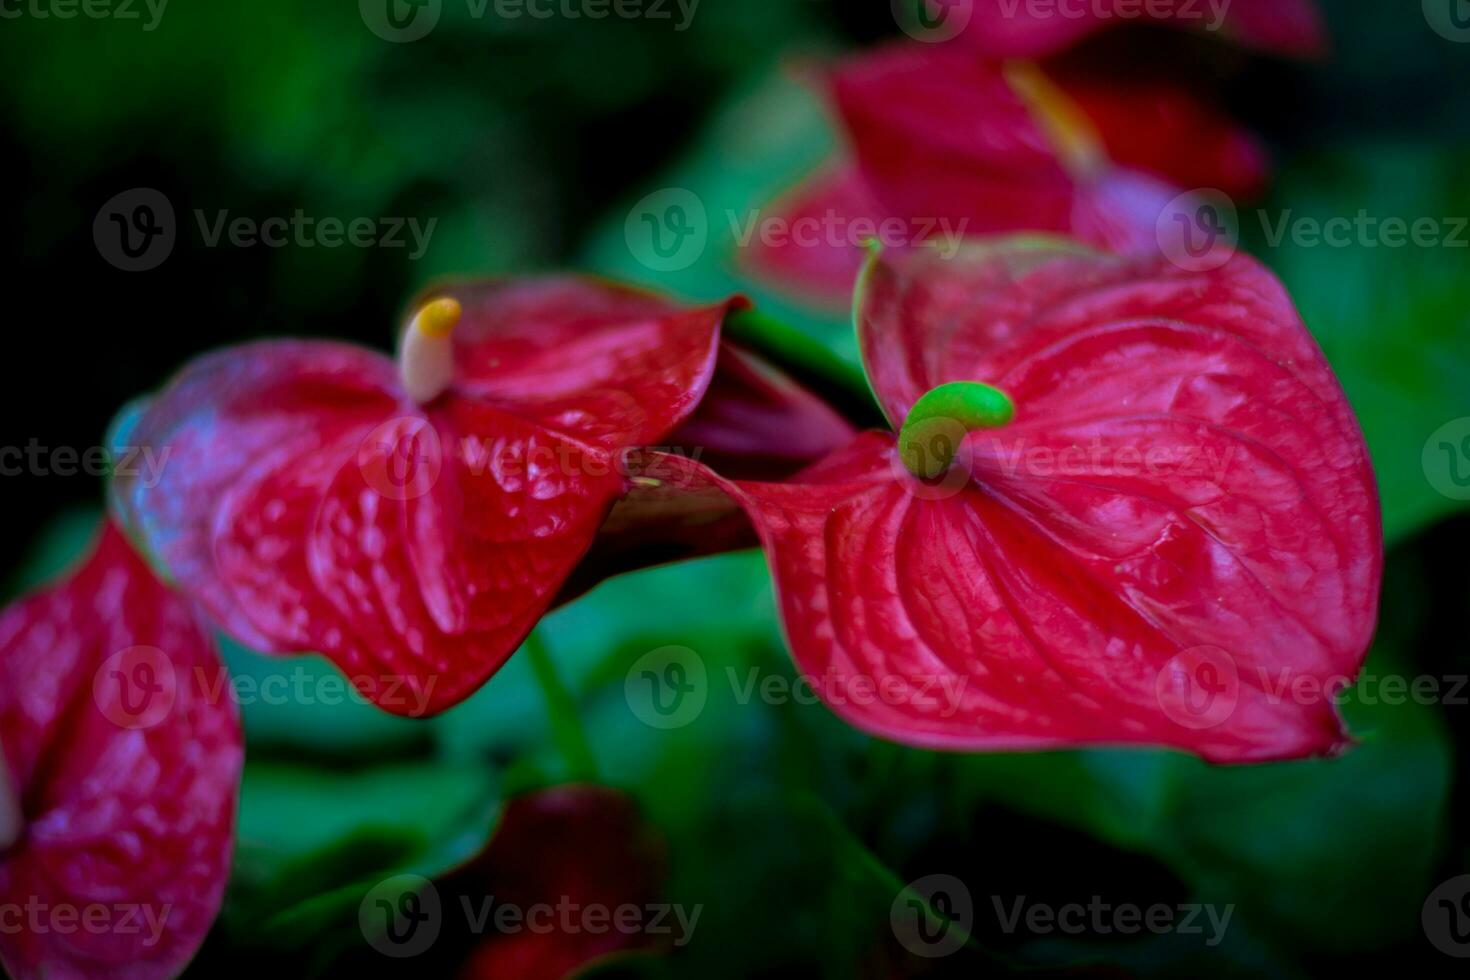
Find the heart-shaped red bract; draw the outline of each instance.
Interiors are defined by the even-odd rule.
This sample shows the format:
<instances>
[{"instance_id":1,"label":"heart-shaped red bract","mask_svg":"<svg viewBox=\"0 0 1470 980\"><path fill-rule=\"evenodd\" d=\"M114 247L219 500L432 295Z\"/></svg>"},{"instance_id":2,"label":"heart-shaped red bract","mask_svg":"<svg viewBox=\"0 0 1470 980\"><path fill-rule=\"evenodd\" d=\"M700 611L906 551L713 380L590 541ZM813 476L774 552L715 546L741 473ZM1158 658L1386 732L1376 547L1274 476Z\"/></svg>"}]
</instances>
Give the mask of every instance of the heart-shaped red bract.
<instances>
[{"instance_id":1,"label":"heart-shaped red bract","mask_svg":"<svg viewBox=\"0 0 1470 980\"><path fill-rule=\"evenodd\" d=\"M953 749L1043 748L1105 743L1176 746L1217 762L1277 759L1332 752L1346 741L1331 696L1356 674L1374 630L1382 562L1382 538L1374 480L1361 434L1341 389L1279 283L1257 262L1239 255L1213 271L1189 272L1160 259L1117 258L1058 241L1034 239L971 247L949 262L930 249L876 259L863 278L857 319L871 379L889 419L899 425L922 394L949 381L978 381L1005 389L1017 405L1013 423L965 437L954 468L938 481L921 481L903 464L893 434L872 432L787 484L721 481L749 513L770 557L789 643L801 670L833 709L859 728L910 744Z\"/></svg>"},{"instance_id":2,"label":"heart-shaped red bract","mask_svg":"<svg viewBox=\"0 0 1470 980\"><path fill-rule=\"evenodd\" d=\"M149 978L177 976L196 951L219 911L232 853L236 795L242 761L242 734L223 666L189 603L159 583L116 528L107 526L92 556L69 578L7 608L0 616L0 780L9 779L20 804L19 836L0 852L0 903L8 911L0 937L0 959L11 976Z\"/></svg>"},{"instance_id":3,"label":"heart-shaped red bract","mask_svg":"<svg viewBox=\"0 0 1470 980\"><path fill-rule=\"evenodd\" d=\"M721 323L731 303L689 309L647 293L586 279L566 277L457 287L441 291L463 305L463 320L453 334L454 376L448 391L422 406L405 396L395 362L379 353L333 342L268 341L215 353L189 366L148 406L126 441L170 454L156 487L134 476L114 479L114 498L128 528L183 588L196 595L226 631L252 648L275 652L321 651L383 709L399 714L436 713L475 691L518 646L590 546L609 509L627 488L619 457L627 448L658 443L695 410L716 368Z\"/></svg>"},{"instance_id":4,"label":"heart-shaped red bract","mask_svg":"<svg viewBox=\"0 0 1470 980\"><path fill-rule=\"evenodd\" d=\"M618 525L653 525L687 502L628 481L623 454L674 437L699 439L698 451L766 473L791 471L846 441L851 431L834 412L739 349L720 343L721 321L740 299L692 309L651 294L589 279L562 277L453 287L439 292L461 304L464 318L452 335L453 377L447 390L421 406L406 396L395 362L376 352L328 341L272 341L221 351L191 364L150 403L122 440L165 461L155 486L138 473L114 477L113 502L131 534L233 637L258 650L283 653L318 651L333 660L365 696L389 712L414 715L438 713L472 693L501 665L562 591L618 500L638 490L638 514ZM642 554L618 543L599 554L631 562L680 553ZM599 575L619 570L614 562L598 561Z\"/></svg>"},{"instance_id":5,"label":"heart-shaped red bract","mask_svg":"<svg viewBox=\"0 0 1470 980\"><path fill-rule=\"evenodd\" d=\"M990 57L1039 57L1060 51L1097 32L1146 19L1208 34L1218 34L1233 42L1280 55L1295 57L1319 57L1326 48L1325 32L1314 0L1165 0L1161 3L1131 2L1127 0L1041 0L923 0L936 8L952 7L947 15L962 25L962 43Z\"/></svg>"}]
</instances>

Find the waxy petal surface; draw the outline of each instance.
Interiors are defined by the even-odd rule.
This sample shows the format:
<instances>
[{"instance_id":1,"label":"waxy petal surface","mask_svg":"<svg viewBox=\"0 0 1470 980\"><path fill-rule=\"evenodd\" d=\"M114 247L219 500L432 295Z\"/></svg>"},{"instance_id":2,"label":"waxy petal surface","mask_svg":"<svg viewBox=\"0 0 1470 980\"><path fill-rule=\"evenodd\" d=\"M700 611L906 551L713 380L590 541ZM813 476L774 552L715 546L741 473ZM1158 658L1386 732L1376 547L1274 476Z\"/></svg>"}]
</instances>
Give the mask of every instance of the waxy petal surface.
<instances>
[{"instance_id":1,"label":"waxy petal surface","mask_svg":"<svg viewBox=\"0 0 1470 980\"><path fill-rule=\"evenodd\" d=\"M1127 744L1171 745L1216 761L1240 762L1328 753L1346 743L1328 691L1355 675L1374 630L1382 565L1382 538L1373 476L1359 429L1337 382L1278 282L1255 261L1239 256L1216 270L1189 273L1164 261L1112 257L1063 243L1034 240L968 250L947 263L928 248L878 261L865 274L858 316L864 357L889 418L901 421L918 396L945 382L982 380L1008 391L1018 407L1013 424L966 437L954 469L937 483L920 482L902 465L893 434L871 433L786 484L735 482L704 475L747 507L771 561L788 639L799 667L831 707L855 726L908 744L964 750ZM1305 681L1319 694L1295 695Z\"/></svg>"},{"instance_id":2,"label":"waxy petal surface","mask_svg":"<svg viewBox=\"0 0 1470 980\"><path fill-rule=\"evenodd\" d=\"M120 532L108 525L93 555L67 579L0 612L0 751L23 815L19 838L0 854L0 902L21 912L20 931L0 931L0 960L12 976L154 978L176 976L193 956L218 913L229 869L242 750L240 725L222 662L189 603L157 581Z\"/></svg>"},{"instance_id":3,"label":"waxy petal surface","mask_svg":"<svg viewBox=\"0 0 1470 980\"><path fill-rule=\"evenodd\" d=\"M130 530L181 586L196 595L226 630L248 646L279 653L318 651L332 659L369 699L395 714L432 714L451 706L479 687L515 649L556 596L626 486L619 459L622 450L663 438L695 410L715 370L721 322L730 304L688 309L644 293L584 279L552 279L440 289L461 302L465 316L454 334L455 377L449 391L423 406L403 396L393 360L346 345L304 341L263 342L210 355L189 366L147 407L126 441L170 454L156 487L126 476L114 480L114 499Z\"/></svg>"}]
</instances>

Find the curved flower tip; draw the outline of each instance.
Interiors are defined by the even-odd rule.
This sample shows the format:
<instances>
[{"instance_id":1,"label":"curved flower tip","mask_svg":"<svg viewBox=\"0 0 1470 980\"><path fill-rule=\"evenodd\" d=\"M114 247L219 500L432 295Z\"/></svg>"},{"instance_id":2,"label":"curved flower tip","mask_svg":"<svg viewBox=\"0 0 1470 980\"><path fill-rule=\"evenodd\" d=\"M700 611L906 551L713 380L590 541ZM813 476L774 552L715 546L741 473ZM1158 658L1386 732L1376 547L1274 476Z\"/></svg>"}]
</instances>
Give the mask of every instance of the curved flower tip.
<instances>
[{"instance_id":1,"label":"curved flower tip","mask_svg":"<svg viewBox=\"0 0 1470 980\"><path fill-rule=\"evenodd\" d=\"M1315 0L1236 0L1223 4L1174 2L1129 10L1123 5L1084 3L1027 4L1008 0L964 0L946 15L959 19L948 31L961 34L965 46L988 57L1041 57L1061 51L1098 32L1126 24L1137 23L1140 16L1181 28L1219 36L1244 46L1287 57L1309 58L1323 56L1327 47L1325 31Z\"/></svg>"},{"instance_id":2,"label":"curved flower tip","mask_svg":"<svg viewBox=\"0 0 1470 980\"><path fill-rule=\"evenodd\" d=\"M1132 744L1175 746L1221 763L1287 758L1335 752L1345 741L1331 694L1356 674L1374 631L1383 555L1375 485L1363 439L1342 391L1279 283L1258 263L1240 256L1209 272L1188 272L1160 259L1124 259L1036 239L969 248L948 262L929 250L884 253L864 275L857 317L865 362L889 419L902 420L925 394L952 381L985 382L1009 393L1017 410L1012 423L975 433L957 424L954 465L928 481L908 472L892 433L868 433L787 484L740 482L696 472L745 506L768 552L793 657L833 710L859 728L912 745L969 750Z\"/></svg>"},{"instance_id":3,"label":"curved flower tip","mask_svg":"<svg viewBox=\"0 0 1470 980\"><path fill-rule=\"evenodd\" d=\"M676 932L682 925L692 928L687 916L676 916L666 925L649 922L661 897L666 868L665 847L660 837L643 819L634 801L618 791L591 785L558 787L517 798L507 805L500 827L479 858L444 882L444 890L477 908L490 896L495 903L544 920L549 927L494 934L476 943L459 975L465 979L516 977L528 980L562 980L613 956L661 950L669 933L681 944L689 938ZM590 929L553 911L569 908L607 920L608 928Z\"/></svg>"},{"instance_id":4,"label":"curved flower tip","mask_svg":"<svg viewBox=\"0 0 1470 980\"><path fill-rule=\"evenodd\" d=\"M0 612L0 763L0 820L6 832L0 844L0 904L12 912L0 934L0 960L14 977L100 976L146 980L176 976L192 958L219 911L232 854L235 802L242 760L242 735L222 663L188 603L158 583L114 526L103 530L95 551L69 578Z\"/></svg>"},{"instance_id":5,"label":"curved flower tip","mask_svg":"<svg viewBox=\"0 0 1470 980\"><path fill-rule=\"evenodd\" d=\"M772 464L794 467L846 439L848 430L809 396L800 397L719 342L723 317L743 299L691 309L651 294L581 277L451 286L410 320L400 347L400 361L344 344L306 341L265 342L215 353L187 366L124 433L128 444L167 462L154 472L115 477L112 498L130 533L236 639L259 650L282 653L317 651L332 659L362 693L388 712L429 716L462 701L496 671L558 596L593 544L615 503L633 491L622 461L627 450L664 443L686 420L712 456L757 462L765 432Z\"/></svg>"}]
</instances>

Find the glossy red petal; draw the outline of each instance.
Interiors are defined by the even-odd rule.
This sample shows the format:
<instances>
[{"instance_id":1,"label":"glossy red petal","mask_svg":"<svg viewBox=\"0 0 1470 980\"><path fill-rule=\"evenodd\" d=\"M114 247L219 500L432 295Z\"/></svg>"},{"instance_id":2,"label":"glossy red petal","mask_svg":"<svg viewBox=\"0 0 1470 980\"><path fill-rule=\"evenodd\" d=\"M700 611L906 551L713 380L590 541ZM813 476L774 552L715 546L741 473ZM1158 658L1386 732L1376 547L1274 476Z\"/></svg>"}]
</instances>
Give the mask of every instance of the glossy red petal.
<instances>
[{"instance_id":1,"label":"glossy red petal","mask_svg":"<svg viewBox=\"0 0 1470 980\"><path fill-rule=\"evenodd\" d=\"M1000 64L976 58L963 49L902 43L850 61L833 74L831 88L866 182L889 216L896 216L914 231L907 244L930 240L949 246L955 238L1024 231L1067 233L1093 245L1130 254L1157 252L1156 221L1164 206L1180 192L1158 179L1122 168L1090 151L1087 160L1067 161L1053 142L1056 134L1044 126L1039 107L1022 98ZM1071 123L1057 119L1055 127L1070 129Z\"/></svg>"},{"instance_id":2,"label":"glossy red petal","mask_svg":"<svg viewBox=\"0 0 1470 980\"><path fill-rule=\"evenodd\" d=\"M116 529L106 527L93 555L69 578L9 607L0 616L0 749L22 809L20 835L9 848L0 848L0 904L10 911L0 937L0 959L11 976L158 978L178 975L202 942L220 908L232 851L235 802L242 760L241 730L222 663L188 603L158 582Z\"/></svg>"},{"instance_id":3,"label":"glossy red petal","mask_svg":"<svg viewBox=\"0 0 1470 980\"><path fill-rule=\"evenodd\" d=\"M491 895L498 904L524 910L541 907L577 909L571 929L560 912L546 918L552 928L491 935L476 946L460 975L466 978L518 977L527 980L560 980L613 955L658 948L661 938L645 929L626 930L612 927L617 910L630 906L639 909L639 921L646 926L648 906L660 901L666 864L663 842L643 820L634 802L617 791L595 786L565 786L516 798L507 806L501 824L482 856L446 883L446 891L478 904ZM607 928L590 929L579 926L581 913L590 908L604 909Z\"/></svg>"},{"instance_id":4,"label":"glossy red petal","mask_svg":"<svg viewBox=\"0 0 1470 980\"><path fill-rule=\"evenodd\" d=\"M998 65L978 60L961 49L902 43L847 61L831 75L830 86L864 178L887 213L915 221L965 221L964 234L1028 229L1065 231L1070 225L1073 183L1026 104L1012 89Z\"/></svg>"},{"instance_id":5,"label":"glossy red petal","mask_svg":"<svg viewBox=\"0 0 1470 980\"><path fill-rule=\"evenodd\" d=\"M1234 43L1292 57L1316 57L1326 49L1325 32L1314 0L1231 0L1227 3L1179 2L1156 5L1061 0L1055 3L1036 4L1020 0L955 0L953 16L963 18L963 40L969 48L990 57L1039 57L1058 52L1099 31L1138 22L1142 16L1185 29L1220 34Z\"/></svg>"},{"instance_id":6,"label":"glossy red petal","mask_svg":"<svg viewBox=\"0 0 1470 980\"><path fill-rule=\"evenodd\" d=\"M902 420L917 396L944 382L968 380L992 383L1011 393L1018 412L1012 425L968 437L954 469L937 486L920 482L898 461L894 436L872 432L787 484L733 483L703 474L747 507L770 557L790 645L801 670L832 708L857 727L909 744L950 749L1040 748L1102 743L1169 745L1221 762L1287 758L1333 751L1345 742L1330 696L1293 695L1303 682L1330 690L1354 677L1373 633L1382 565L1382 539L1373 476L1360 432L1342 391L1278 282L1259 264L1241 256L1210 272L1186 272L1160 260L1130 260L1035 240L971 250L946 263L926 249L878 262L867 271L859 319L865 359L889 417Z\"/></svg>"},{"instance_id":7,"label":"glossy red petal","mask_svg":"<svg viewBox=\"0 0 1470 980\"><path fill-rule=\"evenodd\" d=\"M694 411L714 372L720 325L729 303L691 310L643 293L585 280L557 279L449 289L464 305L465 316L455 333L455 379L450 390L424 407L410 402L399 389L396 366L385 357L343 345L308 342L262 343L215 354L191 365L148 408L126 440L170 456L155 487L136 475L115 478L114 495L129 527L178 582L198 597L227 630L247 645L274 652L318 651L330 657L368 697L387 711L414 716L439 712L472 693L502 664L552 602L626 485L619 468L622 449L661 439Z\"/></svg>"},{"instance_id":8,"label":"glossy red petal","mask_svg":"<svg viewBox=\"0 0 1470 980\"><path fill-rule=\"evenodd\" d=\"M1216 189L1236 199L1252 199L1263 192L1270 172L1266 150L1252 134L1182 80L1164 72L1110 64L1103 70L1090 63L1061 59L1048 62L1046 72L1078 106L1092 124L1109 158L1120 166L1136 169L1177 187Z\"/></svg>"}]
</instances>

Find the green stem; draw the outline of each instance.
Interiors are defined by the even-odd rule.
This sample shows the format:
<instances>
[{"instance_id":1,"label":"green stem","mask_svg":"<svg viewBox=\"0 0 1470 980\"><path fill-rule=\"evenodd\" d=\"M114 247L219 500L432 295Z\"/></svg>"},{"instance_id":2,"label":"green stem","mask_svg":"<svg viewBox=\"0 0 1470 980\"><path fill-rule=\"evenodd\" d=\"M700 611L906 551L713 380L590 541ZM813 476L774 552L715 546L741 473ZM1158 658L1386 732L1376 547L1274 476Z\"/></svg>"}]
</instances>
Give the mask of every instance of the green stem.
<instances>
[{"instance_id":1,"label":"green stem","mask_svg":"<svg viewBox=\"0 0 1470 980\"><path fill-rule=\"evenodd\" d=\"M911 473L924 479L934 479L944 474L951 466L965 433L1007 425L1015 416L1015 406L1007 394L987 384L961 381L941 385L928 392L913 405L900 431L899 442L900 457Z\"/></svg>"},{"instance_id":2,"label":"green stem","mask_svg":"<svg viewBox=\"0 0 1470 980\"><path fill-rule=\"evenodd\" d=\"M578 711L575 699L561 677L545 643L536 632L527 637L524 646L524 653L529 659L545 701L554 741L565 761L569 776L572 780L596 782L598 767Z\"/></svg>"},{"instance_id":3,"label":"green stem","mask_svg":"<svg viewBox=\"0 0 1470 980\"><path fill-rule=\"evenodd\" d=\"M856 424L863 426L886 426L864 371L835 355L821 343L796 328L757 310L745 309L728 314L724 324L725 335L728 339L753 350L778 366L795 380L821 396Z\"/></svg>"}]
</instances>

